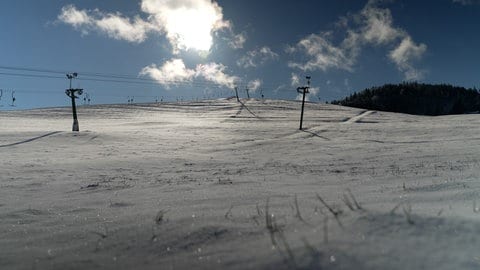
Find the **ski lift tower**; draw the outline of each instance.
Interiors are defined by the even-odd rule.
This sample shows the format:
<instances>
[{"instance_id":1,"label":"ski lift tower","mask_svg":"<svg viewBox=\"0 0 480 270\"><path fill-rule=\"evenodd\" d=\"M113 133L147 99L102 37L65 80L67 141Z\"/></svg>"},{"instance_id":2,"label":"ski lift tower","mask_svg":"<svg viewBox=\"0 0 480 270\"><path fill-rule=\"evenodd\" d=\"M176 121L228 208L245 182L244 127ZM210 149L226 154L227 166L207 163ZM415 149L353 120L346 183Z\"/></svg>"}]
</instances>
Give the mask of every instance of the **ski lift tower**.
<instances>
[{"instance_id":1,"label":"ski lift tower","mask_svg":"<svg viewBox=\"0 0 480 270\"><path fill-rule=\"evenodd\" d=\"M301 115L300 122L300 126L299 130L302 130L303 119L304 111L305 98L307 93L309 93L310 83L311 78L310 76L306 76L307 82L307 86L302 87L298 87L297 90L298 93L303 94L302 102Z\"/></svg>"},{"instance_id":2,"label":"ski lift tower","mask_svg":"<svg viewBox=\"0 0 480 270\"><path fill-rule=\"evenodd\" d=\"M74 94L82 95L83 91L83 89L72 89L72 79L77 77L79 75L76 73L70 73L65 75L67 76L67 77L70 81L70 88L65 90L66 95L70 97L71 99L72 105L73 123L72 130L73 132L77 132L79 131L79 127L76 109L75 99L79 98Z\"/></svg>"}]
</instances>

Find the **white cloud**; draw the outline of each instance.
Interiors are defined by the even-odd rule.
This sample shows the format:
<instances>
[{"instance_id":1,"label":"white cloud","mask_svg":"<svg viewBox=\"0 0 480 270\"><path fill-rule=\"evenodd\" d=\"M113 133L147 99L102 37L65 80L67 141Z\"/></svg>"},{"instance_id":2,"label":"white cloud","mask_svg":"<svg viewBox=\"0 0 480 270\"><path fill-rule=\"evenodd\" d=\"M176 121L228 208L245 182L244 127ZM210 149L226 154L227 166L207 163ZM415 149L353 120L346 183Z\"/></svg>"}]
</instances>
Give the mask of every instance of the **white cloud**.
<instances>
[{"instance_id":1,"label":"white cloud","mask_svg":"<svg viewBox=\"0 0 480 270\"><path fill-rule=\"evenodd\" d=\"M148 76L161 84L166 86L171 85L177 85L175 84L191 81L194 76L195 76L196 72L187 68L184 63L182 59L173 59L166 62L160 67L158 67L154 64L146 67L141 70L140 75L144 76Z\"/></svg>"},{"instance_id":2,"label":"white cloud","mask_svg":"<svg viewBox=\"0 0 480 270\"><path fill-rule=\"evenodd\" d=\"M213 63L209 63L207 64L203 64L197 65L196 70L196 76L204 78L206 80L214 83L221 86L225 86L231 89L233 89L240 79L238 77L229 75L225 73L226 68L223 64Z\"/></svg>"},{"instance_id":3,"label":"white cloud","mask_svg":"<svg viewBox=\"0 0 480 270\"><path fill-rule=\"evenodd\" d=\"M147 76L155 80L159 83L165 86L177 85L183 83L187 83L199 78L213 83L220 86L224 86L233 89L240 79L238 77L225 74L226 66L216 63L201 64L197 65L195 69L188 69L182 59L173 59L165 62L163 65L159 67L153 64L142 69L140 73L141 76Z\"/></svg>"},{"instance_id":4,"label":"white cloud","mask_svg":"<svg viewBox=\"0 0 480 270\"><path fill-rule=\"evenodd\" d=\"M404 30L393 26L393 18L389 9L378 8L376 5L386 1L376 0L371 0L362 11L362 16L366 19L366 23L361 32L365 43L372 43L375 45L392 45L397 44L394 50L391 51L388 56L395 64L398 70L404 73L404 78L407 80L415 80L422 79L424 72L417 69L413 66L413 62L421 58L428 48L425 44L417 44L413 41L411 36ZM400 44L396 43L400 40Z\"/></svg>"},{"instance_id":5,"label":"white cloud","mask_svg":"<svg viewBox=\"0 0 480 270\"><path fill-rule=\"evenodd\" d=\"M294 54L300 53L301 58L308 58L302 61L293 61L289 62L289 67L306 71L338 69L353 72L355 66L362 49L368 46L373 46L377 47L382 46L389 48L396 47L393 51L389 52L388 56L400 71L404 73L404 77L408 80L421 78L423 73L414 68L413 61L420 59L427 49L425 44L416 44L411 37L405 30L394 26L391 11L387 8L382 8L378 6L381 4L392 2L392 0L370 0L360 12L346 17L341 17L335 27L345 29L345 36L339 43L333 43L332 32L326 32L318 34L312 34L299 41L295 46L287 47L287 52Z\"/></svg>"},{"instance_id":6,"label":"white cloud","mask_svg":"<svg viewBox=\"0 0 480 270\"><path fill-rule=\"evenodd\" d=\"M391 51L389 56L392 61L396 64L399 70L405 74L405 79L410 80L417 80L423 78L423 72L418 70L413 67L412 62L421 58L426 51L428 47L424 44L415 44L409 36L406 36L402 41L395 49Z\"/></svg>"},{"instance_id":7,"label":"white cloud","mask_svg":"<svg viewBox=\"0 0 480 270\"><path fill-rule=\"evenodd\" d=\"M221 29L230 28L230 23L223 19L222 9L216 2L209 0L141 0L141 9L147 16L146 21L137 16L132 19L124 17L119 13L104 13L97 10L79 10L74 5L69 5L62 8L61 12L58 16L59 20L70 25L86 34L90 31L96 31L107 34L109 37L139 43L144 41L150 32L165 35L171 44L173 53L178 53L182 50L186 50L195 49L199 51L209 51L213 43L213 34Z\"/></svg>"},{"instance_id":8,"label":"white cloud","mask_svg":"<svg viewBox=\"0 0 480 270\"><path fill-rule=\"evenodd\" d=\"M248 87L250 91L254 92L260 88L262 84L262 81L260 79L256 79L251 81L247 84L247 88Z\"/></svg>"},{"instance_id":9,"label":"white cloud","mask_svg":"<svg viewBox=\"0 0 480 270\"><path fill-rule=\"evenodd\" d=\"M278 59L279 55L271 50L269 47L265 46L258 49L247 52L245 56L241 57L237 62L237 65L244 68L259 67L257 66L262 65L271 60L273 60Z\"/></svg>"},{"instance_id":10,"label":"white cloud","mask_svg":"<svg viewBox=\"0 0 480 270\"><path fill-rule=\"evenodd\" d=\"M463 5L467 6L465 5L471 5L480 4L480 0L452 0L453 2L454 3Z\"/></svg>"},{"instance_id":11,"label":"white cloud","mask_svg":"<svg viewBox=\"0 0 480 270\"><path fill-rule=\"evenodd\" d=\"M281 90L286 90L290 89L287 85L283 84L282 84L278 86L274 89L273 88L273 93L278 94L278 92L283 91Z\"/></svg>"},{"instance_id":12,"label":"white cloud","mask_svg":"<svg viewBox=\"0 0 480 270\"><path fill-rule=\"evenodd\" d=\"M314 96L315 97L317 96L320 90L320 88L318 87L310 87L309 89L309 93L308 97Z\"/></svg>"},{"instance_id":13,"label":"white cloud","mask_svg":"<svg viewBox=\"0 0 480 270\"><path fill-rule=\"evenodd\" d=\"M291 86L298 87L300 84L300 78L298 74L292 73L291 76Z\"/></svg>"},{"instance_id":14,"label":"white cloud","mask_svg":"<svg viewBox=\"0 0 480 270\"><path fill-rule=\"evenodd\" d=\"M63 22L71 25L75 28L79 28L85 25L90 25L93 23L92 18L88 15L86 11L82 10L82 11L76 9L76 7L72 5L69 5L62 7L61 13L58 15L58 19Z\"/></svg>"},{"instance_id":15,"label":"white cloud","mask_svg":"<svg viewBox=\"0 0 480 270\"><path fill-rule=\"evenodd\" d=\"M287 65L292 68L297 68L304 71L313 71L319 69L325 71L331 68L343 69L346 70L351 71L353 63L348 50L344 48L334 46L328 39L328 34L323 35L311 34L311 35L301 40L297 45L294 51L303 53L309 57L308 62L302 63L291 62Z\"/></svg>"},{"instance_id":16,"label":"white cloud","mask_svg":"<svg viewBox=\"0 0 480 270\"><path fill-rule=\"evenodd\" d=\"M236 49L242 49L247 39L247 36L245 32L238 34L233 36L233 37L228 43L231 48Z\"/></svg>"},{"instance_id":17,"label":"white cloud","mask_svg":"<svg viewBox=\"0 0 480 270\"><path fill-rule=\"evenodd\" d=\"M111 14L113 13L103 13L97 10L90 11L84 10L78 10L74 5L69 5L62 8L61 12L58 16L58 19L64 23L72 25L75 29L80 30L83 34L87 34L91 31L98 31L104 33L110 37L116 39L139 43L143 42L146 38L148 32L154 29L152 25L144 21L138 17L136 17L132 20L123 16L119 13Z\"/></svg>"},{"instance_id":18,"label":"white cloud","mask_svg":"<svg viewBox=\"0 0 480 270\"><path fill-rule=\"evenodd\" d=\"M115 39L124 40L131 42L143 42L147 38L147 34L151 29L151 25L137 17L132 21L130 19L122 17L120 14L108 14L103 17L94 21L97 28L104 32L110 37Z\"/></svg>"},{"instance_id":19,"label":"white cloud","mask_svg":"<svg viewBox=\"0 0 480 270\"><path fill-rule=\"evenodd\" d=\"M353 30L347 30L346 37L342 42L340 46L344 50L348 52L352 66L356 63L356 59L360 53L364 42L361 33L358 33Z\"/></svg>"},{"instance_id":20,"label":"white cloud","mask_svg":"<svg viewBox=\"0 0 480 270\"><path fill-rule=\"evenodd\" d=\"M369 5L363 9L361 13L365 21L365 25L361 31L363 38L367 43L382 44L387 44L406 34L398 28L393 27L393 19L391 13L389 9L383 9L375 7Z\"/></svg>"}]
</instances>

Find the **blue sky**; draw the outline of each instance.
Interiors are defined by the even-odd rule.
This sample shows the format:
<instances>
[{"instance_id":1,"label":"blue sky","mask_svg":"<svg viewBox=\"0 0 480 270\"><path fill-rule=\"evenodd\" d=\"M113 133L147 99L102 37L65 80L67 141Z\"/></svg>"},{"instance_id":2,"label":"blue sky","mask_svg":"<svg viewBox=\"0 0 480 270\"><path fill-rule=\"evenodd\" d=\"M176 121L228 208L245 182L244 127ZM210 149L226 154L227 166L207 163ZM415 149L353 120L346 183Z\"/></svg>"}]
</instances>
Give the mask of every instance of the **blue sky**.
<instances>
[{"instance_id":1,"label":"blue sky","mask_svg":"<svg viewBox=\"0 0 480 270\"><path fill-rule=\"evenodd\" d=\"M0 87L3 91L0 110L11 109L12 91L17 108L27 108L70 105L64 90L69 87L66 72L79 72L79 77L73 81L73 86L85 89L94 103L122 103L134 95L136 102L151 102L162 99L167 100L226 97L232 93L237 86L244 97L247 85L253 97L259 97L262 92L267 98L296 99L296 87L304 85L306 74L312 77L312 101L337 99L368 87L413 80L430 83L446 83L468 87L480 87L479 69L480 65L480 0L369 0L310 0L296 1L252 0L235 1L229 0L157 0L63 1L6 0L0 2Z\"/></svg>"}]
</instances>

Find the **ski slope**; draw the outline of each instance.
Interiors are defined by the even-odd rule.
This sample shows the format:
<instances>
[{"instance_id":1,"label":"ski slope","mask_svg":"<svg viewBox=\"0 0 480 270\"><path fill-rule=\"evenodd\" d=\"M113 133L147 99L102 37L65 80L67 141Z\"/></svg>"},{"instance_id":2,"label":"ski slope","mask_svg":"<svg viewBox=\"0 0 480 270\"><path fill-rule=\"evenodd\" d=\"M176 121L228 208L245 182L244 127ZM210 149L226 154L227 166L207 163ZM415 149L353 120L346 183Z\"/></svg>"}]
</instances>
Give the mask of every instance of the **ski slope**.
<instances>
[{"instance_id":1,"label":"ski slope","mask_svg":"<svg viewBox=\"0 0 480 270\"><path fill-rule=\"evenodd\" d=\"M0 111L0 269L480 269L480 172L480 120L477 115L463 115L428 117L369 111L325 104L306 103L303 132L298 130L300 103L291 101L223 99L197 102L126 105L103 105L78 107L80 133L70 133L72 121L70 108L53 108L18 111Z\"/></svg>"}]
</instances>

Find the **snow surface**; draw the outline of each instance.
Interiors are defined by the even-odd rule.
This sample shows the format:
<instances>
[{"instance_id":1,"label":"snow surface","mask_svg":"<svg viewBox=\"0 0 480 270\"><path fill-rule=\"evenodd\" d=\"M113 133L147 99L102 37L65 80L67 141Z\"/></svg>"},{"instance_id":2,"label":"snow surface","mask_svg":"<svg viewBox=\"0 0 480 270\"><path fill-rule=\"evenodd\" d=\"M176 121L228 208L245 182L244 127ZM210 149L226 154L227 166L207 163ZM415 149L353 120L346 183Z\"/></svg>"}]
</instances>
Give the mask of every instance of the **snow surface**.
<instances>
[{"instance_id":1,"label":"snow surface","mask_svg":"<svg viewBox=\"0 0 480 270\"><path fill-rule=\"evenodd\" d=\"M304 131L298 131L300 103L293 101L265 100L243 100L243 105L233 99L183 103L90 106L78 108L81 133L71 133L71 108L54 108L20 111L0 112L0 269L480 269L480 217L479 182L480 118L476 115L425 117L363 110L323 104L306 104Z\"/></svg>"}]
</instances>

